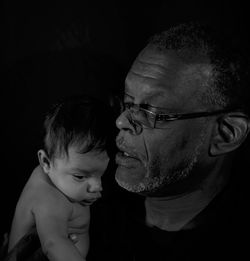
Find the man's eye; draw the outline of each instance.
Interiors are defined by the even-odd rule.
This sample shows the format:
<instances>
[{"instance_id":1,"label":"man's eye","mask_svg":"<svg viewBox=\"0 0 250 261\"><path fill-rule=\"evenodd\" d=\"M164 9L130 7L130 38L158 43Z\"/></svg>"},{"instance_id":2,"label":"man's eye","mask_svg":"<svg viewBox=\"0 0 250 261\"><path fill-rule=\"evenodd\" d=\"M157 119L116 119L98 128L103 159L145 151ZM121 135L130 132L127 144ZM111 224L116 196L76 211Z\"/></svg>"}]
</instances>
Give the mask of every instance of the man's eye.
<instances>
[{"instance_id":1,"label":"man's eye","mask_svg":"<svg viewBox=\"0 0 250 261\"><path fill-rule=\"evenodd\" d=\"M133 107L133 103L129 102L124 102L124 109L131 109L129 108Z\"/></svg>"},{"instance_id":2,"label":"man's eye","mask_svg":"<svg viewBox=\"0 0 250 261\"><path fill-rule=\"evenodd\" d=\"M150 106L147 104L140 104L140 108L147 110L149 110Z\"/></svg>"},{"instance_id":3,"label":"man's eye","mask_svg":"<svg viewBox=\"0 0 250 261\"><path fill-rule=\"evenodd\" d=\"M154 113L157 113L158 112L157 109L147 104L140 104L140 108L147 111Z\"/></svg>"}]
</instances>

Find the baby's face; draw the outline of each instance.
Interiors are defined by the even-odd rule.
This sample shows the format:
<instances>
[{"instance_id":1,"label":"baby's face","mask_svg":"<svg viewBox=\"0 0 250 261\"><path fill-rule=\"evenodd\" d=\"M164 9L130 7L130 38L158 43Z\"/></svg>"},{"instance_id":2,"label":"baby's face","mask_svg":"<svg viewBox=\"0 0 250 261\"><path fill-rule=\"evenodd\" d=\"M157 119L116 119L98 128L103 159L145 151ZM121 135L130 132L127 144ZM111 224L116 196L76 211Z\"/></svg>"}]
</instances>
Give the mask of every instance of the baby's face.
<instances>
[{"instance_id":1,"label":"baby's face","mask_svg":"<svg viewBox=\"0 0 250 261\"><path fill-rule=\"evenodd\" d=\"M61 157L55 158L51 165L50 170L48 174L51 180L57 188L73 201L78 202L84 205L90 205L101 196L101 192L102 188L101 178L107 167L109 160L109 158L106 152L107 151L101 152L95 150L82 154L78 153L76 147L69 147L68 155L62 155Z\"/></svg>"}]
</instances>

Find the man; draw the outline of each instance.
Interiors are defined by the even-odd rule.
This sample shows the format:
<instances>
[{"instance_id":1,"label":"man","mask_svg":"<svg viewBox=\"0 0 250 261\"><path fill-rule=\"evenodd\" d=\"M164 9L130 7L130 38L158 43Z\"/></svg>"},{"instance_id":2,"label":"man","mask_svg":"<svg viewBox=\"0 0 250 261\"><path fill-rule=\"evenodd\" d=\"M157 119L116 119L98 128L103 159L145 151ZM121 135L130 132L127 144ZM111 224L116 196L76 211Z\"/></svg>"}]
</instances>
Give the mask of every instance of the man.
<instances>
[{"instance_id":1,"label":"man","mask_svg":"<svg viewBox=\"0 0 250 261\"><path fill-rule=\"evenodd\" d=\"M124 110L117 119L116 124L120 131L117 137L118 152L116 159L118 166L115 178L119 185L129 191L145 196L145 214L138 223L138 214L131 213L127 223L127 232L123 235L130 243L128 254L124 260L206 260L217 257L222 258L239 254L239 238L235 238L235 227L230 223L234 210L230 187L232 180L231 170L235 151L246 140L249 130L247 84L242 60L221 35L216 35L204 27L193 24L183 24L153 37L137 57L126 77L124 96Z\"/></svg>"}]
</instances>

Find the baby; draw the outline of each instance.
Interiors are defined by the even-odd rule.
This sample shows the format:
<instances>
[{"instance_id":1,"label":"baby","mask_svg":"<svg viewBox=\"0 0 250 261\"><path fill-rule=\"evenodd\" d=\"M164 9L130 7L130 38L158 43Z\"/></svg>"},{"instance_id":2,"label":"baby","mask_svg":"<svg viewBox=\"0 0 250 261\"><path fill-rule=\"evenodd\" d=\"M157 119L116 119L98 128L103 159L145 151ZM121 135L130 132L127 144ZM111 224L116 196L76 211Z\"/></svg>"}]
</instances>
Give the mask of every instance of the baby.
<instances>
[{"instance_id":1,"label":"baby","mask_svg":"<svg viewBox=\"0 0 250 261\"><path fill-rule=\"evenodd\" d=\"M89 206L101 197L102 186L101 178L107 167L109 161L108 150L108 146L109 142L112 138L109 130L111 123L109 123L111 117L110 110L107 106L92 98L84 96L85 97L71 98L55 106L51 113L48 114L45 121L45 130L44 149L38 150L38 157L40 165L34 170L24 188L17 204L11 228L8 250L9 252L21 238L35 227L37 231L41 244L42 250L49 260L71 261L80 260L85 260L89 246L89 237L88 232L90 220L90 211ZM69 234L76 234L78 241L74 244L69 238Z\"/></svg>"}]
</instances>

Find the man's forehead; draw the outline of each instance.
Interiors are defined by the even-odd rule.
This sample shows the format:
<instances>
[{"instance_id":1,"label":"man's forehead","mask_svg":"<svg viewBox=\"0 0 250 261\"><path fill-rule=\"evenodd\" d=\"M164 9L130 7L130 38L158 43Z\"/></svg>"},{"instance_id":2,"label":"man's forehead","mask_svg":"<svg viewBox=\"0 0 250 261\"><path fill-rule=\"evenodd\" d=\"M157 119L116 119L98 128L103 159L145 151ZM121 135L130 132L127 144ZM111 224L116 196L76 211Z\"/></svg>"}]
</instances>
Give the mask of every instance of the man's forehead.
<instances>
[{"instance_id":1,"label":"man's forehead","mask_svg":"<svg viewBox=\"0 0 250 261\"><path fill-rule=\"evenodd\" d=\"M159 96L170 95L174 99L180 99L187 98L204 90L208 85L209 79L211 79L212 69L210 65L205 61L189 64L184 63L178 56L175 51L171 50L166 52L163 52L151 47L146 47L137 57L126 79L125 86L125 91L130 92L130 90L136 91L145 97L148 96L157 94Z\"/></svg>"},{"instance_id":2,"label":"man's forehead","mask_svg":"<svg viewBox=\"0 0 250 261\"><path fill-rule=\"evenodd\" d=\"M156 47L152 45L148 45L140 52L136 59L140 59L138 60L149 62L153 64L158 64L165 65L167 62L165 54L168 53L169 55L175 53L173 50L162 51L160 50Z\"/></svg>"},{"instance_id":3,"label":"man's forehead","mask_svg":"<svg viewBox=\"0 0 250 261\"><path fill-rule=\"evenodd\" d=\"M173 51L169 51L168 54L162 53L164 52L157 51L157 49L153 47L145 47L140 53L135 60L135 61L132 66L131 69L132 72L140 74L145 75L145 77L151 77L153 78L158 75L164 74L169 67L171 63L175 62L172 58Z\"/></svg>"},{"instance_id":4,"label":"man's forehead","mask_svg":"<svg viewBox=\"0 0 250 261\"><path fill-rule=\"evenodd\" d=\"M157 69L161 72L168 71L174 68L176 72L176 70L184 70L194 68L198 68L202 63L204 69L206 65L209 69L211 66L209 59L205 55L200 55L192 51L188 52L182 52L177 50L168 49L166 50L161 50L156 47L152 45L148 45L140 52L132 66L131 70L137 71L157 71ZM185 53L188 57L185 58Z\"/></svg>"},{"instance_id":5,"label":"man's forehead","mask_svg":"<svg viewBox=\"0 0 250 261\"><path fill-rule=\"evenodd\" d=\"M152 88L153 90L162 88L160 82L167 76L170 78L174 77L176 70L176 65L172 64L174 62L171 57L157 51L153 48L146 47L138 56L134 62L126 78L125 85L126 83L126 88L130 88L130 86L134 87L138 86L143 86L143 92L150 92ZM172 80L169 78L169 82Z\"/></svg>"}]
</instances>

